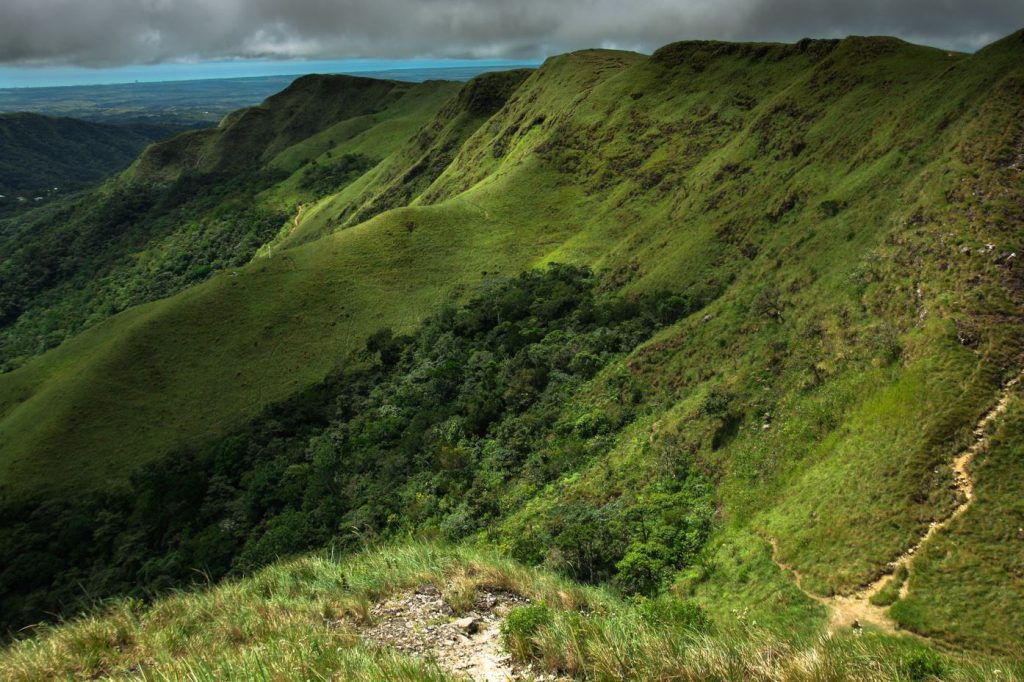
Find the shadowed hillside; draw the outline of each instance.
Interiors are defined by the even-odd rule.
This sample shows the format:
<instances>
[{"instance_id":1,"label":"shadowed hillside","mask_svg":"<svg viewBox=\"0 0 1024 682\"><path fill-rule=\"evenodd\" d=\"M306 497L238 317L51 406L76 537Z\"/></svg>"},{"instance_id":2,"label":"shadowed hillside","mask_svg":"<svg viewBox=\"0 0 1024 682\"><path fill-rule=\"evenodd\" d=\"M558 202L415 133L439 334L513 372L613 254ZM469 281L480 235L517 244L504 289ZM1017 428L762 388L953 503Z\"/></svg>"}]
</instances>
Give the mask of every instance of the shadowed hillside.
<instances>
[{"instance_id":1,"label":"shadowed hillside","mask_svg":"<svg viewBox=\"0 0 1024 682\"><path fill-rule=\"evenodd\" d=\"M26 113L0 114L0 196L0 216L27 204L37 205L36 196L47 202L58 196L98 182L129 165L144 147L153 142L169 137L182 130L182 126L170 124L126 124L112 125ZM20 195L25 202L17 201Z\"/></svg>"}]
</instances>

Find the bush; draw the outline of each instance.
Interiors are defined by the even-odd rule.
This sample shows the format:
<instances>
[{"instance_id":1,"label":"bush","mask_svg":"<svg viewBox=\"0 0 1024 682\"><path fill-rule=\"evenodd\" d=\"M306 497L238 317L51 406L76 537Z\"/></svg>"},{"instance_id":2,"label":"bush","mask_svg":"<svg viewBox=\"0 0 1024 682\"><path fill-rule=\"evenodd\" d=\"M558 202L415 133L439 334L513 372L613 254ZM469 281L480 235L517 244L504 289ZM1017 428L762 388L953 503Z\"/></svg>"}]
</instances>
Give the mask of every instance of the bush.
<instances>
[{"instance_id":1,"label":"bush","mask_svg":"<svg viewBox=\"0 0 1024 682\"><path fill-rule=\"evenodd\" d=\"M539 650L534 638L541 629L551 624L552 620L552 614L549 608L542 603L538 603L513 609L506 618L501 627L503 643L506 649L516 660L525 661L538 656Z\"/></svg>"},{"instance_id":2,"label":"bush","mask_svg":"<svg viewBox=\"0 0 1024 682\"><path fill-rule=\"evenodd\" d=\"M593 377L604 365L600 357L586 350L578 352L569 363L569 371L574 374L587 378Z\"/></svg>"},{"instance_id":3,"label":"bush","mask_svg":"<svg viewBox=\"0 0 1024 682\"><path fill-rule=\"evenodd\" d=\"M690 477L675 472L665 494L652 492L638 511L629 511L639 500L585 497L540 509L527 531L509 532L502 523L547 485L603 456L644 397L644 384L621 363L622 356L658 329L656 311L665 295L627 299L599 288L591 271L562 265L489 284L463 307L444 306L409 337L383 327L368 338L357 364L267 410L233 433L178 452L136 475L124 496L71 502L66 513L34 518L0 539L0 625L22 626L51 611L75 609L74 595L160 589L194 582L198 566L214 580L331 542L344 550L364 541L412 532L438 533L454 541L485 531L524 563L548 562L573 577L595 583L614 579L617 566L633 543L658 543L658 566L638 553L624 564L627 590L651 592L665 577L686 564L707 533L710 491L675 489ZM601 372L611 363L613 368L595 389L614 405L594 406L581 415L576 407L584 378ZM51 561L20 562L18 556L54 555ZM669 300L662 311L667 319L683 305ZM29 521L30 509L14 517Z\"/></svg>"},{"instance_id":4,"label":"bush","mask_svg":"<svg viewBox=\"0 0 1024 682\"><path fill-rule=\"evenodd\" d=\"M308 550L321 544L322 539L306 513L289 510L271 519L264 533L257 538L253 535L245 546L239 558L239 567L244 570L251 570L271 563L281 557Z\"/></svg>"},{"instance_id":5,"label":"bush","mask_svg":"<svg viewBox=\"0 0 1024 682\"><path fill-rule=\"evenodd\" d=\"M589 413L581 416L573 423L573 432L581 438L589 438L612 431L612 425L608 418L603 414L595 414Z\"/></svg>"},{"instance_id":6,"label":"bush","mask_svg":"<svg viewBox=\"0 0 1024 682\"><path fill-rule=\"evenodd\" d=\"M718 387L713 387L706 395L699 409L700 415L714 418L723 416L728 412L732 397L726 390Z\"/></svg>"},{"instance_id":7,"label":"bush","mask_svg":"<svg viewBox=\"0 0 1024 682\"><path fill-rule=\"evenodd\" d=\"M669 550L658 543L637 543L631 546L622 559L616 564L617 574L615 580L616 584L627 594L652 595L659 590L663 582L671 571L671 565L666 559Z\"/></svg>"},{"instance_id":8,"label":"bush","mask_svg":"<svg viewBox=\"0 0 1024 682\"><path fill-rule=\"evenodd\" d=\"M652 599L643 596L634 598L634 603L641 618L652 626L663 629L673 629L690 631L700 633L708 633L712 628L712 623L706 611L700 605L687 601L682 601L667 595Z\"/></svg>"},{"instance_id":9,"label":"bush","mask_svg":"<svg viewBox=\"0 0 1024 682\"><path fill-rule=\"evenodd\" d=\"M915 682L923 682L927 680L940 678L944 670L942 661L938 654L930 650L924 649L918 649L901 660L898 667L901 678Z\"/></svg>"}]
</instances>

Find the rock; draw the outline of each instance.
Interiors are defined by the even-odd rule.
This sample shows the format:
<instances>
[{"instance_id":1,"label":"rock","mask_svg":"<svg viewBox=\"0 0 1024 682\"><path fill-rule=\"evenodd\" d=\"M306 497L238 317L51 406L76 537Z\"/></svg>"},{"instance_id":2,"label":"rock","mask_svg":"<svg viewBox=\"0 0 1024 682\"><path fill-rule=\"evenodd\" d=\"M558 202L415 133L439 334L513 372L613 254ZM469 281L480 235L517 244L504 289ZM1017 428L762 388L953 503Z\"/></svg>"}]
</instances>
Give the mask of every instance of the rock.
<instances>
[{"instance_id":1,"label":"rock","mask_svg":"<svg viewBox=\"0 0 1024 682\"><path fill-rule=\"evenodd\" d=\"M480 619L473 617L464 617L453 622L453 625L460 630L468 634L475 634L480 629Z\"/></svg>"}]
</instances>

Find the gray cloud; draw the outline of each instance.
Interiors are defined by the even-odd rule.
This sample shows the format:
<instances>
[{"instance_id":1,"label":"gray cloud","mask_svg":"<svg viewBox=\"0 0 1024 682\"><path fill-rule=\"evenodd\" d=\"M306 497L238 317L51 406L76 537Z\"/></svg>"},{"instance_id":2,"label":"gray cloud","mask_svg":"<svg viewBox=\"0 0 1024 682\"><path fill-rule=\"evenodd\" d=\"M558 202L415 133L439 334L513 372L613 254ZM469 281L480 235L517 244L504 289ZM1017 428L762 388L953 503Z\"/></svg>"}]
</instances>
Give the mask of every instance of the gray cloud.
<instances>
[{"instance_id":1,"label":"gray cloud","mask_svg":"<svg viewBox=\"0 0 1024 682\"><path fill-rule=\"evenodd\" d=\"M586 47L604 46L649 51L674 40L701 38L792 41L806 36L833 37L854 34L886 34L953 49L973 50L1024 25L1024 2L1018 0L239 0L5 0L0 10L0 63L102 66L216 58L475 57L534 57Z\"/></svg>"}]
</instances>

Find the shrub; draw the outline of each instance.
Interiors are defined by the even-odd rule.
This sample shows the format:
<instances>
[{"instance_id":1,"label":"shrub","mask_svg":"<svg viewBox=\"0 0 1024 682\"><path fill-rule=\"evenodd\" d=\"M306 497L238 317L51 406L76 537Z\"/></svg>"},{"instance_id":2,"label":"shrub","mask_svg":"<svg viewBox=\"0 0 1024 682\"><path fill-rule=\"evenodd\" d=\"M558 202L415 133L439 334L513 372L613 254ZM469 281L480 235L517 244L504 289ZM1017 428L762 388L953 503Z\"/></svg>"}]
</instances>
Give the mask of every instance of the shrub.
<instances>
[{"instance_id":1,"label":"shrub","mask_svg":"<svg viewBox=\"0 0 1024 682\"><path fill-rule=\"evenodd\" d=\"M701 415L714 418L722 416L728 413L731 397L727 391L718 387L714 387L706 395L699 409Z\"/></svg>"},{"instance_id":2,"label":"shrub","mask_svg":"<svg viewBox=\"0 0 1024 682\"><path fill-rule=\"evenodd\" d=\"M823 201L819 205L819 209L820 215L824 218L829 218L834 217L840 213L845 207L847 203L832 199Z\"/></svg>"},{"instance_id":3,"label":"shrub","mask_svg":"<svg viewBox=\"0 0 1024 682\"><path fill-rule=\"evenodd\" d=\"M916 682L922 682L926 680L940 678L944 671L944 667L939 655L933 651L925 649L920 649L913 652L901 660L898 667L901 678Z\"/></svg>"},{"instance_id":4,"label":"shrub","mask_svg":"<svg viewBox=\"0 0 1024 682\"><path fill-rule=\"evenodd\" d=\"M281 557L308 550L320 544L323 539L306 514L290 510L272 518L267 524L265 532L256 539L256 535L250 537L239 557L238 564L241 569L250 570L269 564Z\"/></svg>"},{"instance_id":5,"label":"shrub","mask_svg":"<svg viewBox=\"0 0 1024 682\"><path fill-rule=\"evenodd\" d=\"M631 594L652 595L658 591L671 570L671 565L666 559L668 549L657 543L637 543L631 546L622 559L616 564L617 574L615 580L616 584L625 592Z\"/></svg>"},{"instance_id":6,"label":"shrub","mask_svg":"<svg viewBox=\"0 0 1024 682\"><path fill-rule=\"evenodd\" d=\"M656 598L638 597L634 598L634 603L641 618L652 626L662 629L670 628L701 633L708 633L712 628L712 623L706 611L698 604L688 601L683 601L667 595Z\"/></svg>"},{"instance_id":7,"label":"shrub","mask_svg":"<svg viewBox=\"0 0 1024 682\"><path fill-rule=\"evenodd\" d=\"M578 352L569 363L569 371L574 374L579 375L585 378L591 378L599 371L604 364L600 357L586 350Z\"/></svg>"},{"instance_id":8,"label":"shrub","mask_svg":"<svg viewBox=\"0 0 1024 682\"><path fill-rule=\"evenodd\" d=\"M595 414L589 413L581 416L573 423L573 432L578 436L582 438L589 438L601 434L610 432L612 429L612 425L608 418L603 414Z\"/></svg>"},{"instance_id":9,"label":"shrub","mask_svg":"<svg viewBox=\"0 0 1024 682\"><path fill-rule=\"evenodd\" d=\"M513 609L507 616L501 627L503 643L507 651L517 660L526 661L537 656L539 652L535 637L541 629L550 625L552 621L552 614L549 608L541 602Z\"/></svg>"}]
</instances>

